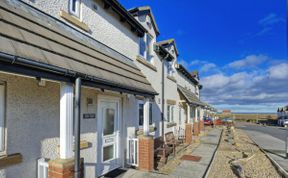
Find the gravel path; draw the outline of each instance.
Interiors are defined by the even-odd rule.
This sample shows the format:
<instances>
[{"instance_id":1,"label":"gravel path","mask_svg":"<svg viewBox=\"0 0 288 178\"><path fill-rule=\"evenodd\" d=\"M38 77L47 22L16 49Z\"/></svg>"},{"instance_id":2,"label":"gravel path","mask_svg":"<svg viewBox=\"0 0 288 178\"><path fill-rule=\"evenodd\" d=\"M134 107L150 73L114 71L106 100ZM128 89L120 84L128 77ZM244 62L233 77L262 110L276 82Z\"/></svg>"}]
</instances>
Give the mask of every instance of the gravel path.
<instances>
[{"instance_id":1,"label":"gravel path","mask_svg":"<svg viewBox=\"0 0 288 178\"><path fill-rule=\"evenodd\" d=\"M211 178L221 178L228 177L230 178L237 177L235 173L233 173L231 166L231 161L244 158L244 161L239 161L244 170L242 173L243 177L260 178L267 178L265 177L274 178L282 178L273 166L269 159L268 159L245 133L237 129L231 129L231 134L229 134L227 128L225 128L223 133L219 147L218 152L213 163L212 168L208 177ZM234 136L232 139L231 135Z\"/></svg>"}]
</instances>

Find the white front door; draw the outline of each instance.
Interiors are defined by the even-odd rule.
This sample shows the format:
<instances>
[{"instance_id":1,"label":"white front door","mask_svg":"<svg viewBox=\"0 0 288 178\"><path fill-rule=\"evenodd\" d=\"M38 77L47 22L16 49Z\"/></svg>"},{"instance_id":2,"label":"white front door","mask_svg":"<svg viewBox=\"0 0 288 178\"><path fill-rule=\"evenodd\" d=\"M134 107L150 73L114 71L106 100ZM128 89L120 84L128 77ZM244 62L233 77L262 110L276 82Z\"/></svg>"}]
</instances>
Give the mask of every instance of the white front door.
<instances>
[{"instance_id":1,"label":"white front door","mask_svg":"<svg viewBox=\"0 0 288 178\"><path fill-rule=\"evenodd\" d=\"M98 104L98 113L97 130L98 136L97 134L98 139L97 158L97 176L100 176L108 172L121 166L120 163L119 146L120 122L120 108L119 104L120 104L119 100L115 99L99 99Z\"/></svg>"}]
</instances>

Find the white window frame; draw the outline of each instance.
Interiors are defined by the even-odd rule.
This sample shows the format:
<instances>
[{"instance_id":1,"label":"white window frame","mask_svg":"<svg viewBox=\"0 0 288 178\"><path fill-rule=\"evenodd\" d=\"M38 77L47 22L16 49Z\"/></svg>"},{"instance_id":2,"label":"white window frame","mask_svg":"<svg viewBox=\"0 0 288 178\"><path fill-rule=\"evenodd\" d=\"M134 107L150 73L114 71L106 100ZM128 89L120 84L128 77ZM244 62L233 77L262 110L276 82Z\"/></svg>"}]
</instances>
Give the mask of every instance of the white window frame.
<instances>
[{"instance_id":1,"label":"white window frame","mask_svg":"<svg viewBox=\"0 0 288 178\"><path fill-rule=\"evenodd\" d=\"M0 122L1 123L2 121L3 125L3 129L2 127L3 130L1 134L0 132L0 136L2 140L3 141L0 141L0 156L4 156L7 155L7 136L6 119L6 83L0 81L0 87L3 87L3 93L1 91L0 95L3 94L3 112L1 110L0 111L3 114L2 117L0 115L0 119L3 119ZM1 150L1 148L2 148L4 149ZM1 105L1 100L0 103Z\"/></svg>"},{"instance_id":2,"label":"white window frame","mask_svg":"<svg viewBox=\"0 0 288 178\"><path fill-rule=\"evenodd\" d=\"M172 62L167 62L167 72L168 76L172 76L170 77L174 76L175 71L174 66L174 61L170 61Z\"/></svg>"},{"instance_id":3,"label":"white window frame","mask_svg":"<svg viewBox=\"0 0 288 178\"><path fill-rule=\"evenodd\" d=\"M69 0L68 3L69 3L68 7L69 9L69 13L74 16L80 19L81 9L81 0ZM73 7L72 4L75 3L75 12L72 7Z\"/></svg>"},{"instance_id":4,"label":"white window frame","mask_svg":"<svg viewBox=\"0 0 288 178\"><path fill-rule=\"evenodd\" d=\"M146 32L143 37L140 38L139 45L139 52L140 56L142 56L145 60L146 58ZM143 42L143 46L142 44ZM142 48L143 47L145 48Z\"/></svg>"},{"instance_id":5,"label":"white window frame","mask_svg":"<svg viewBox=\"0 0 288 178\"><path fill-rule=\"evenodd\" d=\"M183 107L179 106L179 125L183 124L182 123L182 108Z\"/></svg>"},{"instance_id":6,"label":"white window frame","mask_svg":"<svg viewBox=\"0 0 288 178\"><path fill-rule=\"evenodd\" d=\"M174 123L174 112L175 106L173 105L169 105L168 103L167 108L167 122L172 123Z\"/></svg>"},{"instance_id":7,"label":"white window frame","mask_svg":"<svg viewBox=\"0 0 288 178\"><path fill-rule=\"evenodd\" d=\"M148 62L152 64L153 62L153 54L152 56L153 50L153 36L147 33L146 32L142 38L140 38L140 40L139 45L140 43L139 49L139 54ZM144 56L142 53L141 55L142 51L142 45L141 43L144 42L144 52L143 50ZM150 38L150 42L148 45L148 38Z\"/></svg>"},{"instance_id":8,"label":"white window frame","mask_svg":"<svg viewBox=\"0 0 288 178\"><path fill-rule=\"evenodd\" d=\"M138 100L137 105L137 110L138 124L139 128L143 128L144 120L144 102L142 100ZM152 114L153 110L153 108L152 110L153 105L150 101L149 106L149 112L150 110L149 115L149 125L152 126L153 124L153 112ZM139 114L140 116L139 109L139 105L142 104L143 104L143 123L141 126L139 122L140 120ZM150 121L151 118L151 123Z\"/></svg>"}]
</instances>

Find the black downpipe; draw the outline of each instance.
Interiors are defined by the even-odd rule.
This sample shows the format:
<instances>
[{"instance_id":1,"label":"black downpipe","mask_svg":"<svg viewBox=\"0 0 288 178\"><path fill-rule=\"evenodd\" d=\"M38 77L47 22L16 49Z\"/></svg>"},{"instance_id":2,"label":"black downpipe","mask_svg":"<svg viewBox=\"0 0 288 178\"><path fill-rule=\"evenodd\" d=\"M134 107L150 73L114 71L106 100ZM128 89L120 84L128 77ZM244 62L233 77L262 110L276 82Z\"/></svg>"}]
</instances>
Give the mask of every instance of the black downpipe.
<instances>
[{"instance_id":1,"label":"black downpipe","mask_svg":"<svg viewBox=\"0 0 288 178\"><path fill-rule=\"evenodd\" d=\"M164 122L164 118L165 102L165 97L164 99L165 94L164 96L165 92L164 94L165 88L165 78L164 74L165 76L164 68L166 59L170 56L169 55L168 53L162 60L162 80L161 78L162 82L162 98L161 107L162 111L161 113L162 129L161 131L162 135L164 141L164 126L165 128Z\"/></svg>"},{"instance_id":2,"label":"black downpipe","mask_svg":"<svg viewBox=\"0 0 288 178\"><path fill-rule=\"evenodd\" d=\"M161 133L164 141L164 101L165 103L164 95L165 97L164 92L164 86L165 88L164 83L164 65L165 61L163 57L162 64L162 80L161 78L162 82L162 95L161 110L162 110L161 115L162 126Z\"/></svg>"},{"instance_id":3,"label":"black downpipe","mask_svg":"<svg viewBox=\"0 0 288 178\"><path fill-rule=\"evenodd\" d=\"M75 145L75 164L74 168L75 174L75 178L80 178L81 173L80 168L81 165L80 160L80 127L81 121L80 123L81 115L80 113L81 109L81 79L82 78L78 77L75 82L75 96L74 115L74 127Z\"/></svg>"}]
</instances>

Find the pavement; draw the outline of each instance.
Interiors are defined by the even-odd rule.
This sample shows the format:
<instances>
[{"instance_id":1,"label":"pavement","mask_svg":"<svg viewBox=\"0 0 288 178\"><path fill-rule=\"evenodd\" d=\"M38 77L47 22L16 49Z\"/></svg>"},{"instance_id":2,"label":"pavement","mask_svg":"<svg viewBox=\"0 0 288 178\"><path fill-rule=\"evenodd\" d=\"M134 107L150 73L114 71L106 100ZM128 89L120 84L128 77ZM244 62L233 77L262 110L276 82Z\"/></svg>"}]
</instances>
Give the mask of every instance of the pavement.
<instances>
[{"instance_id":1,"label":"pavement","mask_svg":"<svg viewBox=\"0 0 288 178\"><path fill-rule=\"evenodd\" d=\"M200 138L200 143L198 147L194 149L194 150L191 155L196 156L200 156L201 158L202 159L198 162L190 161L181 161L181 163L176 167L172 173L168 175L156 173L145 172L133 169L129 169L126 173L117 177L118 178L152 178L192 178L190 177L197 178L201 178L205 176L205 173L209 167L210 163L217 148L219 142L222 129L214 128L205 135Z\"/></svg>"},{"instance_id":2,"label":"pavement","mask_svg":"<svg viewBox=\"0 0 288 178\"><path fill-rule=\"evenodd\" d=\"M285 145L286 144L285 140L288 136L288 128L269 126L264 126L252 124L248 124L242 123L239 125L235 124L237 128L241 129L246 132L253 141L265 151L267 155L271 158L282 168L286 171L286 174L288 171L288 158L286 158Z\"/></svg>"}]
</instances>

